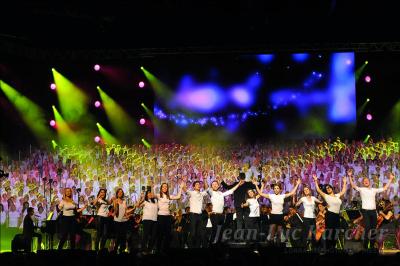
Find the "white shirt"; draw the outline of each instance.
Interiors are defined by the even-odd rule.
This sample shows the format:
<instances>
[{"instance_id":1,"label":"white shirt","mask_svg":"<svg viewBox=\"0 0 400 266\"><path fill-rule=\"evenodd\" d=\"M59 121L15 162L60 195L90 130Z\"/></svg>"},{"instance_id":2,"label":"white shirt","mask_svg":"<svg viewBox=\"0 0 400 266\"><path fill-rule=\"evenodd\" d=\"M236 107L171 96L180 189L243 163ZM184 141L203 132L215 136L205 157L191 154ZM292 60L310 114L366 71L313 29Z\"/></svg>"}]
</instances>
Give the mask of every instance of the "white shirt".
<instances>
[{"instance_id":1,"label":"white shirt","mask_svg":"<svg viewBox=\"0 0 400 266\"><path fill-rule=\"evenodd\" d=\"M124 200L123 199L122 204L118 204L119 212L118 211L118 216L114 216L114 221L119 222L125 222L129 220L127 219L129 218L125 217L125 212L126 214L127 208L126 201Z\"/></svg>"},{"instance_id":2,"label":"white shirt","mask_svg":"<svg viewBox=\"0 0 400 266\"><path fill-rule=\"evenodd\" d=\"M13 228L17 228L18 226L19 219L21 214L19 214L21 213L17 211L11 212L10 210L9 215L9 222L8 227Z\"/></svg>"},{"instance_id":3,"label":"white shirt","mask_svg":"<svg viewBox=\"0 0 400 266\"><path fill-rule=\"evenodd\" d=\"M99 205L99 207L97 211L97 215L103 217L108 217L109 212L109 208L107 207L109 207L106 201L102 199L100 199L97 201Z\"/></svg>"},{"instance_id":4,"label":"white shirt","mask_svg":"<svg viewBox=\"0 0 400 266\"><path fill-rule=\"evenodd\" d=\"M260 210L258 200L254 198L251 198L246 200L246 201L249 205L250 213L249 212L249 217L260 217Z\"/></svg>"},{"instance_id":5,"label":"white shirt","mask_svg":"<svg viewBox=\"0 0 400 266\"><path fill-rule=\"evenodd\" d=\"M158 215L170 215L170 211L169 209L170 205L170 201L164 193L162 198L161 199L159 195L157 195L158 203Z\"/></svg>"},{"instance_id":6,"label":"white shirt","mask_svg":"<svg viewBox=\"0 0 400 266\"><path fill-rule=\"evenodd\" d=\"M376 194L384 191L384 189L382 188L376 188L360 187L356 187L356 190L360 192L360 195L362 203L362 209L369 210L376 210Z\"/></svg>"},{"instance_id":7,"label":"white shirt","mask_svg":"<svg viewBox=\"0 0 400 266\"><path fill-rule=\"evenodd\" d=\"M202 213L203 199L206 194L207 196L207 192L205 191L201 191L203 192L192 190L194 191L187 191L187 193L189 196L189 202L190 212L193 213L200 214Z\"/></svg>"},{"instance_id":8,"label":"white shirt","mask_svg":"<svg viewBox=\"0 0 400 266\"><path fill-rule=\"evenodd\" d=\"M316 198L312 196L311 197L311 201L307 198L309 197L303 197L299 200L303 203L304 210L304 214L303 217L306 218L315 218L315 202Z\"/></svg>"},{"instance_id":9,"label":"white shirt","mask_svg":"<svg viewBox=\"0 0 400 266\"><path fill-rule=\"evenodd\" d=\"M271 209L271 214L283 214L283 207L285 196L285 194L278 194L280 195L272 194L268 194L269 198L271 202L272 210Z\"/></svg>"},{"instance_id":10,"label":"white shirt","mask_svg":"<svg viewBox=\"0 0 400 266\"><path fill-rule=\"evenodd\" d=\"M63 216L74 216L74 211L76 207L75 203L73 202L68 202L64 200L61 200L60 204L59 202L59 210L63 212Z\"/></svg>"},{"instance_id":11,"label":"white shirt","mask_svg":"<svg viewBox=\"0 0 400 266\"><path fill-rule=\"evenodd\" d=\"M211 202L213 207L212 212L221 214L223 213L224 203L224 197L233 193L233 190L229 190L224 192L218 191L214 191L210 188L206 191L210 194L211 198Z\"/></svg>"},{"instance_id":12,"label":"white shirt","mask_svg":"<svg viewBox=\"0 0 400 266\"><path fill-rule=\"evenodd\" d=\"M0 225L1 225L5 224L6 218L6 211L5 213L4 211L0 213Z\"/></svg>"},{"instance_id":13,"label":"white shirt","mask_svg":"<svg viewBox=\"0 0 400 266\"><path fill-rule=\"evenodd\" d=\"M157 221L158 208L158 204L156 200L155 203L153 203L148 201L144 201L143 213L142 220L146 220Z\"/></svg>"},{"instance_id":14,"label":"white shirt","mask_svg":"<svg viewBox=\"0 0 400 266\"><path fill-rule=\"evenodd\" d=\"M334 194L336 195L332 196L326 194L326 195L324 198L328 205L328 211L338 214L339 214L342 201L339 196L339 194Z\"/></svg>"},{"instance_id":15,"label":"white shirt","mask_svg":"<svg viewBox=\"0 0 400 266\"><path fill-rule=\"evenodd\" d=\"M208 218L206 226L206 228L212 228L212 225L211 220L212 219Z\"/></svg>"}]
</instances>

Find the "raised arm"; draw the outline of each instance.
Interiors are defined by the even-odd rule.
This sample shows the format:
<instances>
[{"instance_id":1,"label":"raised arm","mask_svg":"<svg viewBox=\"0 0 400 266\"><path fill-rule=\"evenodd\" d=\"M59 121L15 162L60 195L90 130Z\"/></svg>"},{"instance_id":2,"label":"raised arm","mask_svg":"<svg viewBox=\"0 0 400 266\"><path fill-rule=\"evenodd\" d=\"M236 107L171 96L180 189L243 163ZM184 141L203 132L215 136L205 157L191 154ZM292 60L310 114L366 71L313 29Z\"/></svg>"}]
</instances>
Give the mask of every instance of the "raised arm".
<instances>
[{"instance_id":1,"label":"raised arm","mask_svg":"<svg viewBox=\"0 0 400 266\"><path fill-rule=\"evenodd\" d=\"M208 187L207 177L205 177L207 176L203 177L203 186L205 192L207 190L209 186Z\"/></svg>"},{"instance_id":2,"label":"raised arm","mask_svg":"<svg viewBox=\"0 0 400 266\"><path fill-rule=\"evenodd\" d=\"M347 179L344 175L343 180L342 189L340 193L339 192L339 197L343 196L345 194L347 187Z\"/></svg>"},{"instance_id":3,"label":"raised arm","mask_svg":"<svg viewBox=\"0 0 400 266\"><path fill-rule=\"evenodd\" d=\"M223 179L221 183L221 184L223 188L228 190L233 188L236 184L236 182L230 185L227 184L224 179Z\"/></svg>"},{"instance_id":4,"label":"raised arm","mask_svg":"<svg viewBox=\"0 0 400 266\"><path fill-rule=\"evenodd\" d=\"M351 170L348 170L347 173L348 174L351 187L356 190L359 190L359 188L354 182L352 172Z\"/></svg>"},{"instance_id":5,"label":"raised arm","mask_svg":"<svg viewBox=\"0 0 400 266\"><path fill-rule=\"evenodd\" d=\"M269 198L269 195L262 192L264 188L264 184L262 181L261 190L258 186L258 182L254 180L253 179L253 184L254 184L257 191L260 196L267 198Z\"/></svg>"},{"instance_id":6,"label":"raised arm","mask_svg":"<svg viewBox=\"0 0 400 266\"><path fill-rule=\"evenodd\" d=\"M315 184L316 189L319 194L323 197L324 197L328 194L326 194L320 189L318 182L318 178L314 173L313 177Z\"/></svg>"},{"instance_id":7,"label":"raised arm","mask_svg":"<svg viewBox=\"0 0 400 266\"><path fill-rule=\"evenodd\" d=\"M173 200L177 200L181 198L182 191L185 186L185 182L182 181L179 187L179 190L177 195L170 195L170 199Z\"/></svg>"},{"instance_id":8,"label":"raised arm","mask_svg":"<svg viewBox=\"0 0 400 266\"><path fill-rule=\"evenodd\" d=\"M296 202L295 206L297 207L301 205L302 203L302 198L301 198Z\"/></svg>"},{"instance_id":9,"label":"raised arm","mask_svg":"<svg viewBox=\"0 0 400 266\"><path fill-rule=\"evenodd\" d=\"M383 191L386 191L388 189L394 178L395 177L393 173L391 172L389 175L389 182L383 187Z\"/></svg>"},{"instance_id":10,"label":"raised arm","mask_svg":"<svg viewBox=\"0 0 400 266\"><path fill-rule=\"evenodd\" d=\"M296 185L291 192L285 194L285 198L288 197L289 197L295 194L299 185L300 185L301 181L301 180L299 177L296 182Z\"/></svg>"}]
</instances>

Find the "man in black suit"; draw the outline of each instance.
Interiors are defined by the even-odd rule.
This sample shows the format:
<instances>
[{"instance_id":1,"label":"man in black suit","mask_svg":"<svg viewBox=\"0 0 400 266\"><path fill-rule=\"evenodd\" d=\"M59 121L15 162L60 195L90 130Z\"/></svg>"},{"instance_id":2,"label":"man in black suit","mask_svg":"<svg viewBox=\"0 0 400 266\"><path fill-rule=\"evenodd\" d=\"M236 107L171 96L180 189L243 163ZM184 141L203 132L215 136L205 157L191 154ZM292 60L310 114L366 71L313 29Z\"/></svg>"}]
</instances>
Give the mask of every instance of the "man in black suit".
<instances>
[{"instance_id":1,"label":"man in black suit","mask_svg":"<svg viewBox=\"0 0 400 266\"><path fill-rule=\"evenodd\" d=\"M33 219L34 213L34 209L30 206L27 210L27 214L24 219L23 224L23 235L26 242L26 252L30 252L31 250L31 246L33 237L37 237L38 239L38 243L37 250L41 249L41 244L42 238L41 234L35 232L35 227Z\"/></svg>"},{"instance_id":2,"label":"man in black suit","mask_svg":"<svg viewBox=\"0 0 400 266\"><path fill-rule=\"evenodd\" d=\"M250 181L246 182L244 182L244 184L238 187L233 194L234 198L234 205L236 212L237 229L245 229L245 221L246 221L249 214L249 208L243 208L242 209L241 204L246 202L246 199L247 191L251 189L255 189L255 185ZM236 186L237 183L241 180L245 180L245 173L240 173L239 176L239 181L237 181L230 185L226 184L225 181L222 181L221 184L223 188L228 190Z\"/></svg>"}]
</instances>

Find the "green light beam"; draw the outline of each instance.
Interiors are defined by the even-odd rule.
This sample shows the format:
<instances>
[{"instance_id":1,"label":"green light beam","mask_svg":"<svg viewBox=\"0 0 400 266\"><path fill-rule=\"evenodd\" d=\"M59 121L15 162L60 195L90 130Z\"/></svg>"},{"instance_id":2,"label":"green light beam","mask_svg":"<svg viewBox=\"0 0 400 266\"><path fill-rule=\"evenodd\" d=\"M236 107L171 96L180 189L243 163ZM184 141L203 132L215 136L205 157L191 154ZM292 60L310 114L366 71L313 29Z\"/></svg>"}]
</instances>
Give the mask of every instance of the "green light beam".
<instances>
[{"instance_id":1,"label":"green light beam","mask_svg":"<svg viewBox=\"0 0 400 266\"><path fill-rule=\"evenodd\" d=\"M171 89L164 83L143 67L141 67L141 69L151 85L157 95L158 96L164 100L168 100L171 99L172 95Z\"/></svg>"},{"instance_id":2,"label":"green light beam","mask_svg":"<svg viewBox=\"0 0 400 266\"><path fill-rule=\"evenodd\" d=\"M99 123L96 123L97 126L102 139L103 139L105 143L110 144L119 144L119 141L110 133Z\"/></svg>"}]
</instances>

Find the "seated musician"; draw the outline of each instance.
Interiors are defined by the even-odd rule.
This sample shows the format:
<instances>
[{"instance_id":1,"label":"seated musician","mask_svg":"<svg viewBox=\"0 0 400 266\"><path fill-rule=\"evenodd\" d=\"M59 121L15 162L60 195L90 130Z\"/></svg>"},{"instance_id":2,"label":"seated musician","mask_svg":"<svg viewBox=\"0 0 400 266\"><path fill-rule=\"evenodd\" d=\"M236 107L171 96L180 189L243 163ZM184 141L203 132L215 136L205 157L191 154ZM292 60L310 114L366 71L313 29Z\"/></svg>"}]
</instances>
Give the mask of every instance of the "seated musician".
<instances>
[{"instance_id":1,"label":"seated musician","mask_svg":"<svg viewBox=\"0 0 400 266\"><path fill-rule=\"evenodd\" d=\"M391 232L395 233L395 225L392 221L394 220L394 211L393 204L388 200L383 199L379 201L378 208L378 217L377 221L378 237L378 245L379 249L383 249L383 244L387 235Z\"/></svg>"},{"instance_id":2,"label":"seated musician","mask_svg":"<svg viewBox=\"0 0 400 266\"><path fill-rule=\"evenodd\" d=\"M302 247L302 231L304 226L303 223L303 219L297 211L298 210L294 207L290 207L289 210L288 215L284 216L284 220L287 228L289 232L289 240L291 244L292 247Z\"/></svg>"},{"instance_id":3,"label":"seated musician","mask_svg":"<svg viewBox=\"0 0 400 266\"><path fill-rule=\"evenodd\" d=\"M37 228L38 227L34 225L33 215L34 217L34 210L31 206L27 209L27 213L24 218L23 225L23 235L25 239L26 243L26 252L30 252L31 250L32 240L35 236L38 240L37 250L41 249L41 245L42 237L40 233L35 232L35 228Z\"/></svg>"}]
</instances>

